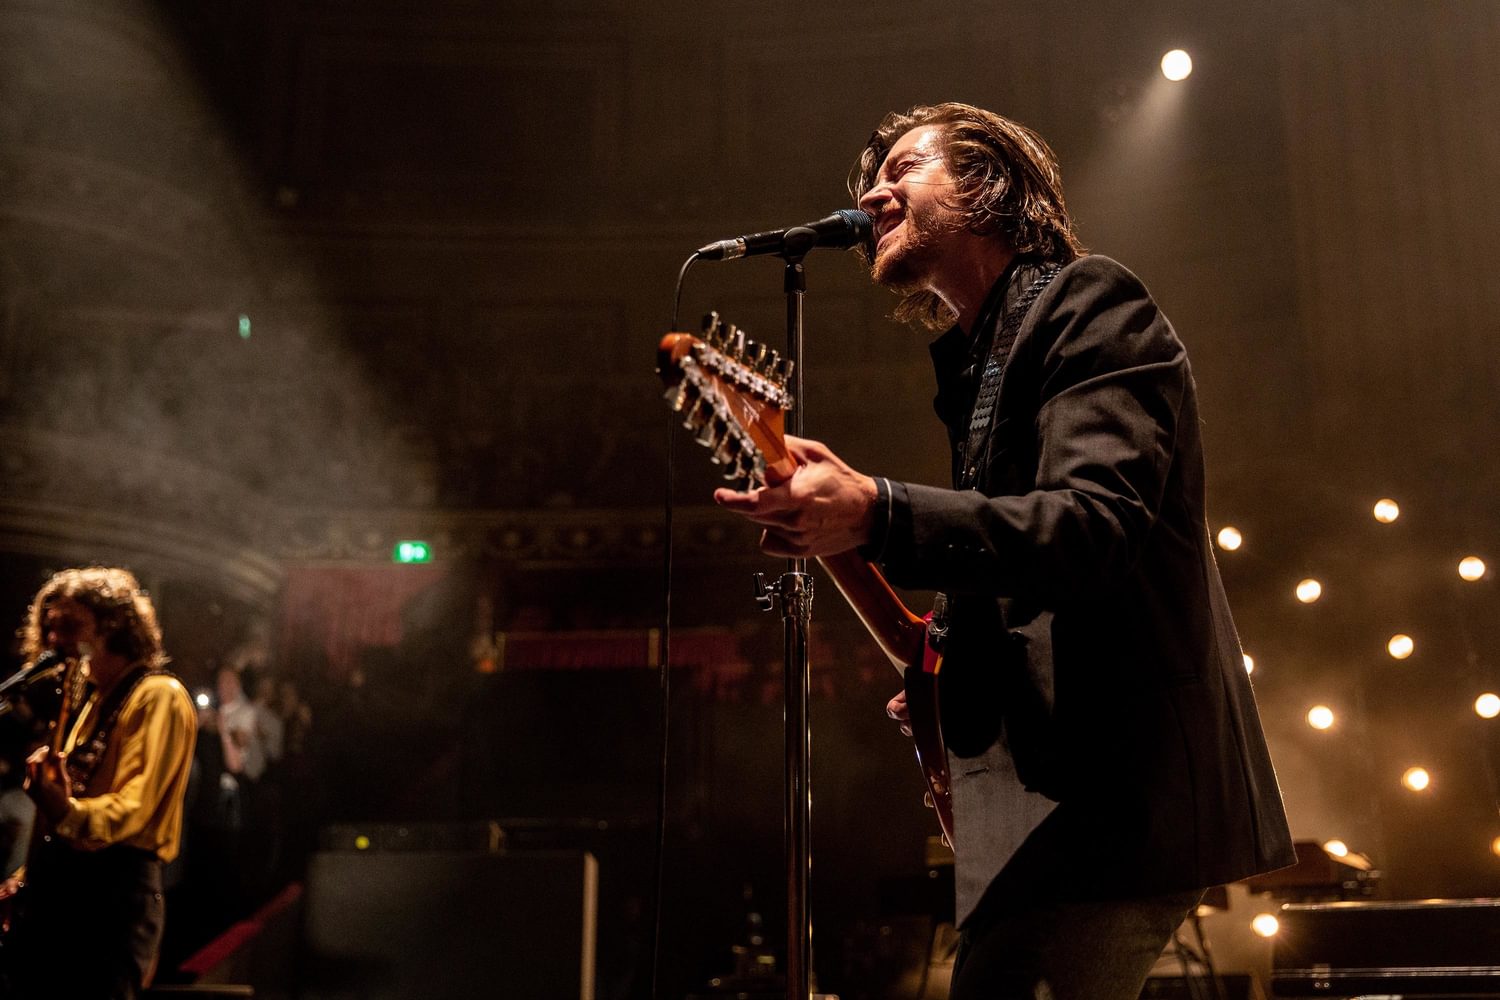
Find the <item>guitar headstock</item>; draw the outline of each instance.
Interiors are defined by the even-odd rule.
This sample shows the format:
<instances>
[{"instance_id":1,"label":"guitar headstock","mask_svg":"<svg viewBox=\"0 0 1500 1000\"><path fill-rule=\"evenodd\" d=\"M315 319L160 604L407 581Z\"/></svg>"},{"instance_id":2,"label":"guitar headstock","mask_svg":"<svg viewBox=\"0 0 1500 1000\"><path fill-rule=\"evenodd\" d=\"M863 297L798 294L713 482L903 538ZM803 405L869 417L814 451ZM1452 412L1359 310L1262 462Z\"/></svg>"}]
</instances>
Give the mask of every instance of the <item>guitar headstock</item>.
<instances>
[{"instance_id":1,"label":"guitar headstock","mask_svg":"<svg viewBox=\"0 0 1500 1000\"><path fill-rule=\"evenodd\" d=\"M717 313L710 313L705 319L700 337L684 333L667 333L658 347L658 373L668 385L666 397L673 410L682 414L684 426L695 432L696 441L710 448L712 461L726 467L725 478L748 486L766 482L768 472L778 480L788 478L796 465L787 452L784 439L784 415L794 404L787 387L792 365L775 351L746 338L743 331L722 322Z\"/></svg>"}]
</instances>

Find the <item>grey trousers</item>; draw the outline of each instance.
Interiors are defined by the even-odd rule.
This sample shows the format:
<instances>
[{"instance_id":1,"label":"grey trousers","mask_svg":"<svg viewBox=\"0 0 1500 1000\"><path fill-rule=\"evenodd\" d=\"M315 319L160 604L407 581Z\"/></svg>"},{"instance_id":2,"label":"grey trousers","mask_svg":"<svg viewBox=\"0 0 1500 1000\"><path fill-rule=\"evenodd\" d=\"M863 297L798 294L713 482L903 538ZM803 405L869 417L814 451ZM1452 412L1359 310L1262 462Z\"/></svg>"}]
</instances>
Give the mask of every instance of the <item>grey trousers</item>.
<instances>
[{"instance_id":1,"label":"grey trousers","mask_svg":"<svg viewBox=\"0 0 1500 1000\"><path fill-rule=\"evenodd\" d=\"M1007 907L1002 911L973 918L961 932L949 1000L1137 1000L1151 968L1176 929L1202 896L1200 889L1161 896L1119 900L1071 902L1040 900Z\"/></svg>"}]
</instances>

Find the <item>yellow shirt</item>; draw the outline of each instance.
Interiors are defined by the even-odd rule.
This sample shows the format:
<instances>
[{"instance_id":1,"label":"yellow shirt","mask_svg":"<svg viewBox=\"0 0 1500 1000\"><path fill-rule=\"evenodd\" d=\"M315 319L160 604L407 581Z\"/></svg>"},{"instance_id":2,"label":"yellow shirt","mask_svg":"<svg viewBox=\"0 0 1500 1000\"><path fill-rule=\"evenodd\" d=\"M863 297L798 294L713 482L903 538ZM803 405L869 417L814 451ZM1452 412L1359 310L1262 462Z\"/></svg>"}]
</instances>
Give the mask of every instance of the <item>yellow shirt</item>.
<instances>
[{"instance_id":1,"label":"yellow shirt","mask_svg":"<svg viewBox=\"0 0 1500 1000\"><path fill-rule=\"evenodd\" d=\"M95 850L119 843L154 852L165 862L173 859L179 851L185 794L190 774L196 729L196 713L186 688L174 677L165 674L144 677L126 699L110 738L82 796L70 797L67 815L55 826L55 832L83 850ZM97 691L83 706L64 748L71 753L77 741L92 737L100 700Z\"/></svg>"}]
</instances>

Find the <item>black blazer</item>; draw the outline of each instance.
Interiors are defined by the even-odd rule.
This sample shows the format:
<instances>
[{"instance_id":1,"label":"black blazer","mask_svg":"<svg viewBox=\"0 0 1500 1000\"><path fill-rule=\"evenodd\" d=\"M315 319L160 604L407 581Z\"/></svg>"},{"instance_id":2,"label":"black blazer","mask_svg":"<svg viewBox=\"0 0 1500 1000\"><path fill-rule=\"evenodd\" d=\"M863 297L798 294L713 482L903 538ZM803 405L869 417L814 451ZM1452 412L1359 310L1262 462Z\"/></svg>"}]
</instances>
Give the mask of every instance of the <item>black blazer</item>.
<instances>
[{"instance_id":1,"label":"black blazer","mask_svg":"<svg viewBox=\"0 0 1500 1000\"><path fill-rule=\"evenodd\" d=\"M979 864L1019 886L1076 897L1162 893L1223 883L1294 863L1290 835L1234 625L1210 545L1205 515L1204 471L1195 388L1184 347L1138 278L1111 259L1089 255L1066 266L1037 300L1020 328L1004 376L976 491L891 483L889 524L879 561L894 584L947 592L952 610L950 638L938 684L943 730L951 752L963 759L1004 747L1015 769L1007 779L1058 804L1016 853L996 847ZM932 346L940 389L937 406L955 444L966 436L975 385L964 385L958 371L972 360L968 340L956 327ZM987 344L1005 309L994 309L978 341ZM1007 296L1013 303L1027 275L1025 267ZM961 863L967 840L962 822L956 834Z\"/></svg>"}]
</instances>

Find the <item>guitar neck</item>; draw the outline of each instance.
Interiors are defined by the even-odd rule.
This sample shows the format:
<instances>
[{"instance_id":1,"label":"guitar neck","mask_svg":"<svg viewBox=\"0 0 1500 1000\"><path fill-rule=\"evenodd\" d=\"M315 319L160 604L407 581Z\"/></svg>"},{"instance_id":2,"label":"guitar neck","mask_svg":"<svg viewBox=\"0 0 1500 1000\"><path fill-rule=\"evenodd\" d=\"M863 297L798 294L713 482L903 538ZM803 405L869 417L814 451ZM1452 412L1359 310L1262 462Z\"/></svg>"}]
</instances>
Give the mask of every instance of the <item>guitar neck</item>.
<instances>
[{"instance_id":1,"label":"guitar neck","mask_svg":"<svg viewBox=\"0 0 1500 1000\"><path fill-rule=\"evenodd\" d=\"M906 607L876 567L858 555L857 551L851 550L817 559L881 649L899 672L914 663L921 664L925 640L926 626L924 620Z\"/></svg>"},{"instance_id":2,"label":"guitar neck","mask_svg":"<svg viewBox=\"0 0 1500 1000\"><path fill-rule=\"evenodd\" d=\"M61 698L56 718L53 723L50 737L52 749L56 752L63 751L67 741L69 727L72 725L82 668L82 661L77 659L69 659L62 677Z\"/></svg>"}]
</instances>

